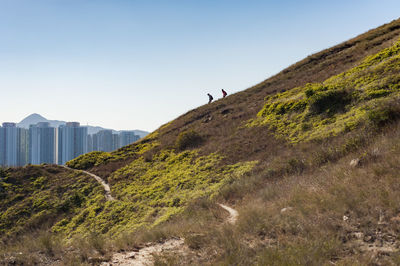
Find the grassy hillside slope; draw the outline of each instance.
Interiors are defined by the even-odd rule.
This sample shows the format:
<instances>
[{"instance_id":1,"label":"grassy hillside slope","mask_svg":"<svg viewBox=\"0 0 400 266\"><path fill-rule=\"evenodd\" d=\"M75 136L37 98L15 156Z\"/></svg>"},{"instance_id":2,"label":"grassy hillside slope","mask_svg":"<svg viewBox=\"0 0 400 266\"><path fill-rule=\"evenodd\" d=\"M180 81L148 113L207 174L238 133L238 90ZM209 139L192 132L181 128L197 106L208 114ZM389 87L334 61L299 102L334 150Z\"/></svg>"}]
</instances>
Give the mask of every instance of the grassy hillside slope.
<instances>
[{"instance_id":1,"label":"grassy hillside slope","mask_svg":"<svg viewBox=\"0 0 400 266\"><path fill-rule=\"evenodd\" d=\"M84 235L93 240L92 245L98 254L105 254L105 243L95 237L102 235L114 239L108 249L125 248L149 240L158 240L174 236L182 236L192 252L178 258L160 257L159 262L181 263L262 264L292 265L340 263L399 263L398 215L400 194L397 183L398 174L400 94L400 19L359 36L342 44L308 57L256 86L191 111L163 126L140 141L112 153L94 152L83 155L67 163L71 168L87 170L105 178L110 185L115 201L105 201L100 186L88 177L53 166L34 166L5 170L0 183L1 203L0 234L6 242L38 226L32 226L45 219L48 231L63 236L65 245L70 245L74 236ZM222 212L214 203L227 201L239 208L239 222L235 225L221 225ZM80 261L88 261L87 251ZM80 250L77 246L72 245L71 250Z\"/></svg>"},{"instance_id":2,"label":"grassy hillside slope","mask_svg":"<svg viewBox=\"0 0 400 266\"><path fill-rule=\"evenodd\" d=\"M389 120L395 119L399 112L400 74L400 40L391 47L387 48L376 54L368 57L355 67L338 75L332 77L321 83L310 83L305 86L292 89L280 94L266 97L267 102L259 113L258 118L249 123L249 126L268 125L279 136L283 135L290 141L294 142L325 138L349 131L366 124L368 122L374 123L377 127L382 125Z\"/></svg>"},{"instance_id":3,"label":"grassy hillside slope","mask_svg":"<svg viewBox=\"0 0 400 266\"><path fill-rule=\"evenodd\" d=\"M97 201L104 202L102 188L92 179L85 175L71 172L55 166L29 166L22 168L12 168L0 171L0 235L4 235L10 237L20 234L26 231L47 227L63 219L69 219L78 213L80 209Z\"/></svg>"}]
</instances>

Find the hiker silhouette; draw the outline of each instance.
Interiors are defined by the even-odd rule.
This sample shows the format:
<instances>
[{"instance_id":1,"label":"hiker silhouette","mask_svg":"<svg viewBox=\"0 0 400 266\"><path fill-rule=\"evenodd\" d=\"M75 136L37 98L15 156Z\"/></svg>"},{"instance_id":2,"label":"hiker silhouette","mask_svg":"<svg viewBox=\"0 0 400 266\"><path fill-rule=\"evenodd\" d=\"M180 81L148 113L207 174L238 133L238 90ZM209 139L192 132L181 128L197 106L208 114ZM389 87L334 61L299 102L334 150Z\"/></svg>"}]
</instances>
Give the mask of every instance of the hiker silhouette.
<instances>
[{"instance_id":1,"label":"hiker silhouette","mask_svg":"<svg viewBox=\"0 0 400 266\"><path fill-rule=\"evenodd\" d=\"M209 102L207 103L211 103L213 100L213 98L211 94L207 93L207 94L209 98Z\"/></svg>"},{"instance_id":2,"label":"hiker silhouette","mask_svg":"<svg viewBox=\"0 0 400 266\"><path fill-rule=\"evenodd\" d=\"M223 97L224 99L227 95L227 93L223 88L222 90Z\"/></svg>"}]
</instances>

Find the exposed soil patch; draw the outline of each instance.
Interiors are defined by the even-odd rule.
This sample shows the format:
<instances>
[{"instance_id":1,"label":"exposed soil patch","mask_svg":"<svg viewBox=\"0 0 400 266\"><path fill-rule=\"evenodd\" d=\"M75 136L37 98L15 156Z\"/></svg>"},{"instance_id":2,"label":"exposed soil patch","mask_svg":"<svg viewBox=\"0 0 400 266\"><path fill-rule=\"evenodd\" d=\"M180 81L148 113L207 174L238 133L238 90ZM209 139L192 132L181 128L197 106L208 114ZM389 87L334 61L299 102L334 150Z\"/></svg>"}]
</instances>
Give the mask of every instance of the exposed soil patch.
<instances>
[{"instance_id":1,"label":"exposed soil patch","mask_svg":"<svg viewBox=\"0 0 400 266\"><path fill-rule=\"evenodd\" d=\"M153 255L157 255L166 252L170 252L181 255L187 252L188 248L184 244L184 240L180 238L167 240L163 243L150 243L146 244L146 247L126 252L116 253L113 256L111 262L104 262L100 265L104 266L119 265L138 265L136 266L153 265L154 261Z\"/></svg>"}]
</instances>

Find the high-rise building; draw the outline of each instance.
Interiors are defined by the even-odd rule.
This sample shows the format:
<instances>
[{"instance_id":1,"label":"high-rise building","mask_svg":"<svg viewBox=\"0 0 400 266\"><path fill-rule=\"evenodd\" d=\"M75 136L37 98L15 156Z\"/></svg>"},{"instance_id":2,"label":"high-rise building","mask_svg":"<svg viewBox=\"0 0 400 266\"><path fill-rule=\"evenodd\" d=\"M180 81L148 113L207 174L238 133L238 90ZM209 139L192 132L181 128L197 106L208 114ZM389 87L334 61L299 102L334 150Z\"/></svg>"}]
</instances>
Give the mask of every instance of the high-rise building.
<instances>
[{"instance_id":1,"label":"high-rise building","mask_svg":"<svg viewBox=\"0 0 400 266\"><path fill-rule=\"evenodd\" d=\"M8 166L17 166L18 141L17 132L17 128L15 123L11 123L7 122L8 123L3 123L3 129L5 132L5 161L5 165Z\"/></svg>"},{"instance_id":2,"label":"high-rise building","mask_svg":"<svg viewBox=\"0 0 400 266\"><path fill-rule=\"evenodd\" d=\"M69 122L64 125L58 128L58 164L64 164L68 161L74 158L87 152L87 127L81 127L78 122Z\"/></svg>"},{"instance_id":3,"label":"high-rise building","mask_svg":"<svg viewBox=\"0 0 400 266\"><path fill-rule=\"evenodd\" d=\"M101 151L108 152L113 150L113 135L112 130L102 130L97 133L93 135L93 149L97 151Z\"/></svg>"},{"instance_id":4,"label":"high-rise building","mask_svg":"<svg viewBox=\"0 0 400 266\"><path fill-rule=\"evenodd\" d=\"M56 163L56 129L50 126L49 122L42 122L35 125L31 125L29 129L29 161L31 164L52 163Z\"/></svg>"},{"instance_id":5,"label":"high-rise building","mask_svg":"<svg viewBox=\"0 0 400 266\"><path fill-rule=\"evenodd\" d=\"M23 166L29 163L29 132L27 129L21 128L17 128L17 132L18 136L17 135L18 140L18 144L17 163L18 166Z\"/></svg>"},{"instance_id":6,"label":"high-rise building","mask_svg":"<svg viewBox=\"0 0 400 266\"><path fill-rule=\"evenodd\" d=\"M97 134L93 134L92 137L92 151L97 151L99 150L98 143L98 136Z\"/></svg>"},{"instance_id":7,"label":"high-rise building","mask_svg":"<svg viewBox=\"0 0 400 266\"><path fill-rule=\"evenodd\" d=\"M4 128L0 126L0 166L4 166L5 164L5 132Z\"/></svg>"},{"instance_id":8,"label":"high-rise building","mask_svg":"<svg viewBox=\"0 0 400 266\"><path fill-rule=\"evenodd\" d=\"M93 150L93 135L89 135L91 134L87 135L87 152L92 152Z\"/></svg>"},{"instance_id":9,"label":"high-rise building","mask_svg":"<svg viewBox=\"0 0 400 266\"><path fill-rule=\"evenodd\" d=\"M120 134L120 147L122 147L130 144L138 140L139 140L140 136L136 135L135 135L134 131L122 131Z\"/></svg>"},{"instance_id":10,"label":"high-rise building","mask_svg":"<svg viewBox=\"0 0 400 266\"><path fill-rule=\"evenodd\" d=\"M141 136L135 135L134 131L123 131L118 134L116 133L112 133L112 130L102 130L88 137L88 151L103 151L107 152L115 150L132 143L138 140Z\"/></svg>"},{"instance_id":11,"label":"high-rise building","mask_svg":"<svg viewBox=\"0 0 400 266\"><path fill-rule=\"evenodd\" d=\"M116 150L120 148L120 138L119 134L114 134L113 132L112 137L112 150Z\"/></svg>"},{"instance_id":12,"label":"high-rise building","mask_svg":"<svg viewBox=\"0 0 400 266\"><path fill-rule=\"evenodd\" d=\"M3 123L3 127L0 127L0 165L7 166L21 166L27 164L27 131L22 128L17 128L15 123L5 122L7 123Z\"/></svg>"}]
</instances>

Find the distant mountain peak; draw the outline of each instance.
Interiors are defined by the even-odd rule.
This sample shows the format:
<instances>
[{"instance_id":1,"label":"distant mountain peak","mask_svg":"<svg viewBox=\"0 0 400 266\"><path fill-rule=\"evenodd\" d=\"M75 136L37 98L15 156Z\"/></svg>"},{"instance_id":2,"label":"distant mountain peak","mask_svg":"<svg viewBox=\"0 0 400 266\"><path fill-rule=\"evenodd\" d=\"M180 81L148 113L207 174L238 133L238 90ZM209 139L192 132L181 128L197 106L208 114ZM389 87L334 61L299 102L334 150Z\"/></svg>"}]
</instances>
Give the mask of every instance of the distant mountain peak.
<instances>
[{"instance_id":1,"label":"distant mountain peak","mask_svg":"<svg viewBox=\"0 0 400 266\"><path fill-rule=\"evenodd\" d=\"M48 120L42 116L41 115L37 113L34 113L30 115L23 119L21 122L25 120L39 119L46 120Z\"/></svg>"},{"instance_id":2,"label":"distant mountain peak","mask_svg":"<svg viewBox=\"0 0 400 266\"><path fill-rule=\"evenodd\" d=\"M40 122L47 122L48 120L39 114L35 113L34 113L24 118L20 123L19 121L18 125L24 127L29 127L29 125L34 124L36 124Z\"/></svg>"}]
</instances>

